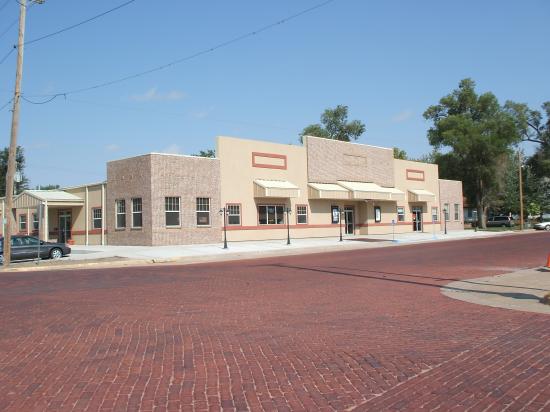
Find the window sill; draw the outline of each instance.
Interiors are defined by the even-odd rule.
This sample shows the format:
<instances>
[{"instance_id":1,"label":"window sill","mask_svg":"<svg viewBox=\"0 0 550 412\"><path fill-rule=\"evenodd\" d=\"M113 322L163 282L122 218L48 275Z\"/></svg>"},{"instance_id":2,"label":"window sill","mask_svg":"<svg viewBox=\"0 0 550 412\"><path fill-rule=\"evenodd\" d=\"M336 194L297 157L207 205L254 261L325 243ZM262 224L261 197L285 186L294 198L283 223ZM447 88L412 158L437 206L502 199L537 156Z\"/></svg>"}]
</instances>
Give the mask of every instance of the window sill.
<instances>
[{"instance_id":1,"label":"window sill","mask_svg":"<svg viewBox=\"0 0 550 412\"><path fill-rule=\"evenodd\" d=\"M127 229L125 228L115 228L115 231L124 231Z\"/></svg>"},{"instance_id":2,"label":"window sill","mask_svg":"<svg viewBox=\"0 0 550 412\"><path fill-rule=\"evenodd\" d=\"M134 231L139 231L143 230L143 227L132 227L131 230Z\"/></svg>"},{"instance_id":3,"label":"window sill","mask_svg":"<svg viewBox=\"0 0 550 412\"><path fill-rule=\"evenodd\" d=\"M210 228L213 226L211 225L196 225L197 228Z\"/></svg>"},{"instance_id":4,"label":"window sill","mask_svg":"<svg viewBox=\"0 0 550 412\"><path fill-rule=\"evenodd\" d=\"M178 226L165 226L166 229L181 229L182 226L180 225Z\"/></svg>"}]
</instances>

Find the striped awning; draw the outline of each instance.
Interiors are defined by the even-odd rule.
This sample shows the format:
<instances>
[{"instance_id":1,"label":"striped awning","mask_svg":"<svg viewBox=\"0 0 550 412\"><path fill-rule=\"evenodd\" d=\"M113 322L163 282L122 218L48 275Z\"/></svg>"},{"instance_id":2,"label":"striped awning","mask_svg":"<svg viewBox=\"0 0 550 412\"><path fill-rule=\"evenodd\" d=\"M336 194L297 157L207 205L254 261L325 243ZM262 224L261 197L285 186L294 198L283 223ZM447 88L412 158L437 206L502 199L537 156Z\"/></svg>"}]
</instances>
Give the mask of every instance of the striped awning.
<instances>
[{"instance_id":1,"label":"striped awning","mask_svg":"<svg viewBox=\"0 0 550 412\"><path fill-rule=\"evenodd\" d=\"M308 183L308 198L311 199L350 199L350 191L342 186L337 184L323 183Z\"/></svg>"},{"instance_id":2,"label":"striped awning","mask_svg":"<svg viewBox=\"0 0 550 412\"><path fill-rule=\"evenodd\" d=\"M409 202L424 202L435 201L435 194L426 190L422 189L409 189L408 192L408 196Z\"/></svg>"},{"instance_id":3,"label":"striped awning","mask_svg":"<svg viewBox=\"0 0 550 412\"><path fill-rule=\"evenodd\" d=\"M300 190L297 186L290 182L286 181L275 180L271 180L256 179L254 182L254 197L294 198L300 196Z\"/></svg>"},{"instance_id":4,"label":"striped awning","mask_svg":"<svg viewBox=\"0 0 550 412\"><path fill-rule=\"evenodd\" d=\"M351 199L362 200L381 200L394 201L404 199L404 192L400 191L399 189L382 187L374 183L342 181L338 181L339 185L347 189L351 192Z\"/></svg>"}]
</instances>

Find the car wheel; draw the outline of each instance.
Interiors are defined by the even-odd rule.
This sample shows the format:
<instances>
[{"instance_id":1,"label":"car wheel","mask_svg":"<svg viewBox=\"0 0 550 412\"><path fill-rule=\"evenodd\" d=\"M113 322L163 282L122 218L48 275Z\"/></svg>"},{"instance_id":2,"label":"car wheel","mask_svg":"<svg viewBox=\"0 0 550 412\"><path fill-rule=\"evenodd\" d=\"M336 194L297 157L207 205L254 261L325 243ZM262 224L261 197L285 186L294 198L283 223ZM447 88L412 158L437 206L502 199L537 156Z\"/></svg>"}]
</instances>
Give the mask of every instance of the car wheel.
<instances>
[{"instance_id":1,"label":"car wheel","mask_svg":"<svg viewBox=\"0 0 550 412\"><path fill-rule=\"evenodd\" d=\"M56 260L61 258L63 254L62 255L62 250L58 248L53 248L50 252L50 258Z\"/></svg>"},{"instance_id":2,"label":"car wheel","mask_svg":"<svg viewBox=\"0 0 550 412\"><path fill-rule=\"evenodd\" d=\"M3 255L0 255L0 265L3 265L4 263L4 259Z\"/></svg>"},{"instance_id":3,"label":"car wheel","mask_svg":"<svg viewBox=\"0 0 550 412\"><path fill-rule=\"evenodd\" d=\"M546 225L544 229L547 231L550 231L550 224L548 225Z\"/></svg>"},{"instance_id":4,"label":"car wheel","mask_svg":"<svg viewBox=\"0 0 550 412\"><path fill-rule=\"evenodd\" d=\"M502 224L501 227L504 228L508 226L506 224Z\"/></svg>"}]
</instances>

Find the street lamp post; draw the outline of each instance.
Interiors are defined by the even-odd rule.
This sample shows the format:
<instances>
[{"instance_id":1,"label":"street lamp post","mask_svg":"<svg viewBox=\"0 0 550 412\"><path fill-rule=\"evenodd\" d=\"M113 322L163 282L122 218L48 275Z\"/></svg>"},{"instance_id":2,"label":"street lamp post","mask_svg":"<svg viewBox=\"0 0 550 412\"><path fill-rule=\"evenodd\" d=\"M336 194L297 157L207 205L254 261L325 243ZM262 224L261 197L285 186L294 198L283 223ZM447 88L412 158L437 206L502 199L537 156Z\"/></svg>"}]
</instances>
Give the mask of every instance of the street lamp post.
<instances>
[{"instance_id":1,"label":"street lamp post","mask_svg":"<svg viewBox=\"0 0 550 412\"><path fill-rule=\"evenodd\" d=\"M444 217L444 233L446 236L447 232L447 215L448 211L445 207L443 210L444 214L443 219Z\"/></svg>"},{"instance_id":2,"label":"street lamp post","mask_svg":"<svg viewBox=\"0 0 550 412\"><path fill-rule=\"evenodd\" d=\"M290 218L289 216L292 212L291 208L287 207L286 206L285 213L286 211L287 229L287 245L289 245L291 244L290 239Z\"/></svg>"},{"instance_id":3,"label":"street lamp post","mask_svg":"<svg viewBox=\"0 0 550 412\"><path fill-rule=\"evenodd\" d=\"M226 215L227 217L227 211L226 207L224 207L219 210L219 214L222 215L223 215L223 219L224 239L224 244L223 248L226 249L228 248L227 241L227 227L226 221L227 223Z\"/></svg>"},{"instance_id":4,"label":"street lamp post","mask_svg":"<svg viewBox=\"0 0 550 412\"><path fill-rule=\"evenodd\" d=\"M521 153L522 152L518 151L519 179L519 191L520 213L520 230L524 230L523 206L523 187L522 176L522 162Z\"/></svg>"},{"instance_id":5,"label":"street lamp post","mask_svg":"<svg viewBox=\"0 0 550 412\"><path fill-rule=\"evenodd\" d=\"M344 212L344 209L342 208L340 208L338 209L339 213L339 223L340 237L339 241L341 242L343 241L342 232L342 216Z\"/></svg>"}]
</instances>

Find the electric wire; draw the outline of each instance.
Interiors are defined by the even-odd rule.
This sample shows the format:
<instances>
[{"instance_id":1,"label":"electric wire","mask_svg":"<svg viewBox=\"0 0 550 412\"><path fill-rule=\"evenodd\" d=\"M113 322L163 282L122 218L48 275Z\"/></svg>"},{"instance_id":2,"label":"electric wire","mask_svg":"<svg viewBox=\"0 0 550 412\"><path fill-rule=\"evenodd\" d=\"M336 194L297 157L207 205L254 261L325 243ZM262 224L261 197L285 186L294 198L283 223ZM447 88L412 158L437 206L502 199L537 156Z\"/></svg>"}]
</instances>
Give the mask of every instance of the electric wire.
<instances>
[{"instance_id":1,"label":"electric wire","mask_svg":"<svg viewBox=\"0 0 550 412\"><path fill-rule=\"evenodd\" d=\"M130 0L113 8L94 16L80 22L64 28L40 37L24 42L24 45L29 45L37 42L54 36L73 29L90 22L122 8L131 4L137 0Z\"/></svg>"},{"instance_id":2,"label":"electric wire","mask_svg":"<svg viewBox=\"0 0 550 412\"><path fill-rule=\"evenodd\" d=\"M21 99L27 102L35 105L39 105L46 104L52 101L58 97L62 96L64 95L55 95L50 98L45 100L41 102L37 102L29 99L27 98L23 95L20 95Z\"/></svg>"},{"instance_id":3,"label":"electric wire","mask_svg":"<svg viewBox=\"0 0 550 412\"><path fill-rule=\"evenodd\" d=\"M53 94L46 94L34 95L30 97L41 97L64 96L80 93L106 87L153 73L196 58L215 51L254 36L295 19L325 6L337 0L325 0L325 1L296 13L247 33L241 35L208 48L202 50L192 54L159 66L150 69L113 80L100 83L90 86L66 91Z\"/></svg>"},{"instance_id":4,"label":"electric wire","mask_svg":"<svg viewBox=\"0 0 550 412\"><path fill-rule=\"evenodd\" d=\"M5 55L4 56L1 60L0 58L0 65L4 63L7 59L14 51L16 48L15 46L11 48L9 52Z\"/></svg>"},{"instance_id":5,"label":"electric wire","mask_svg":"<svg viewBox=\"0 0 550 412\"><path fill-rule=\"evenodd\" d=\"M12 98L3 105L0 107L0 111L1 111L7 107L13 100L13 98Z\"/></svg>"}]
</instances>

